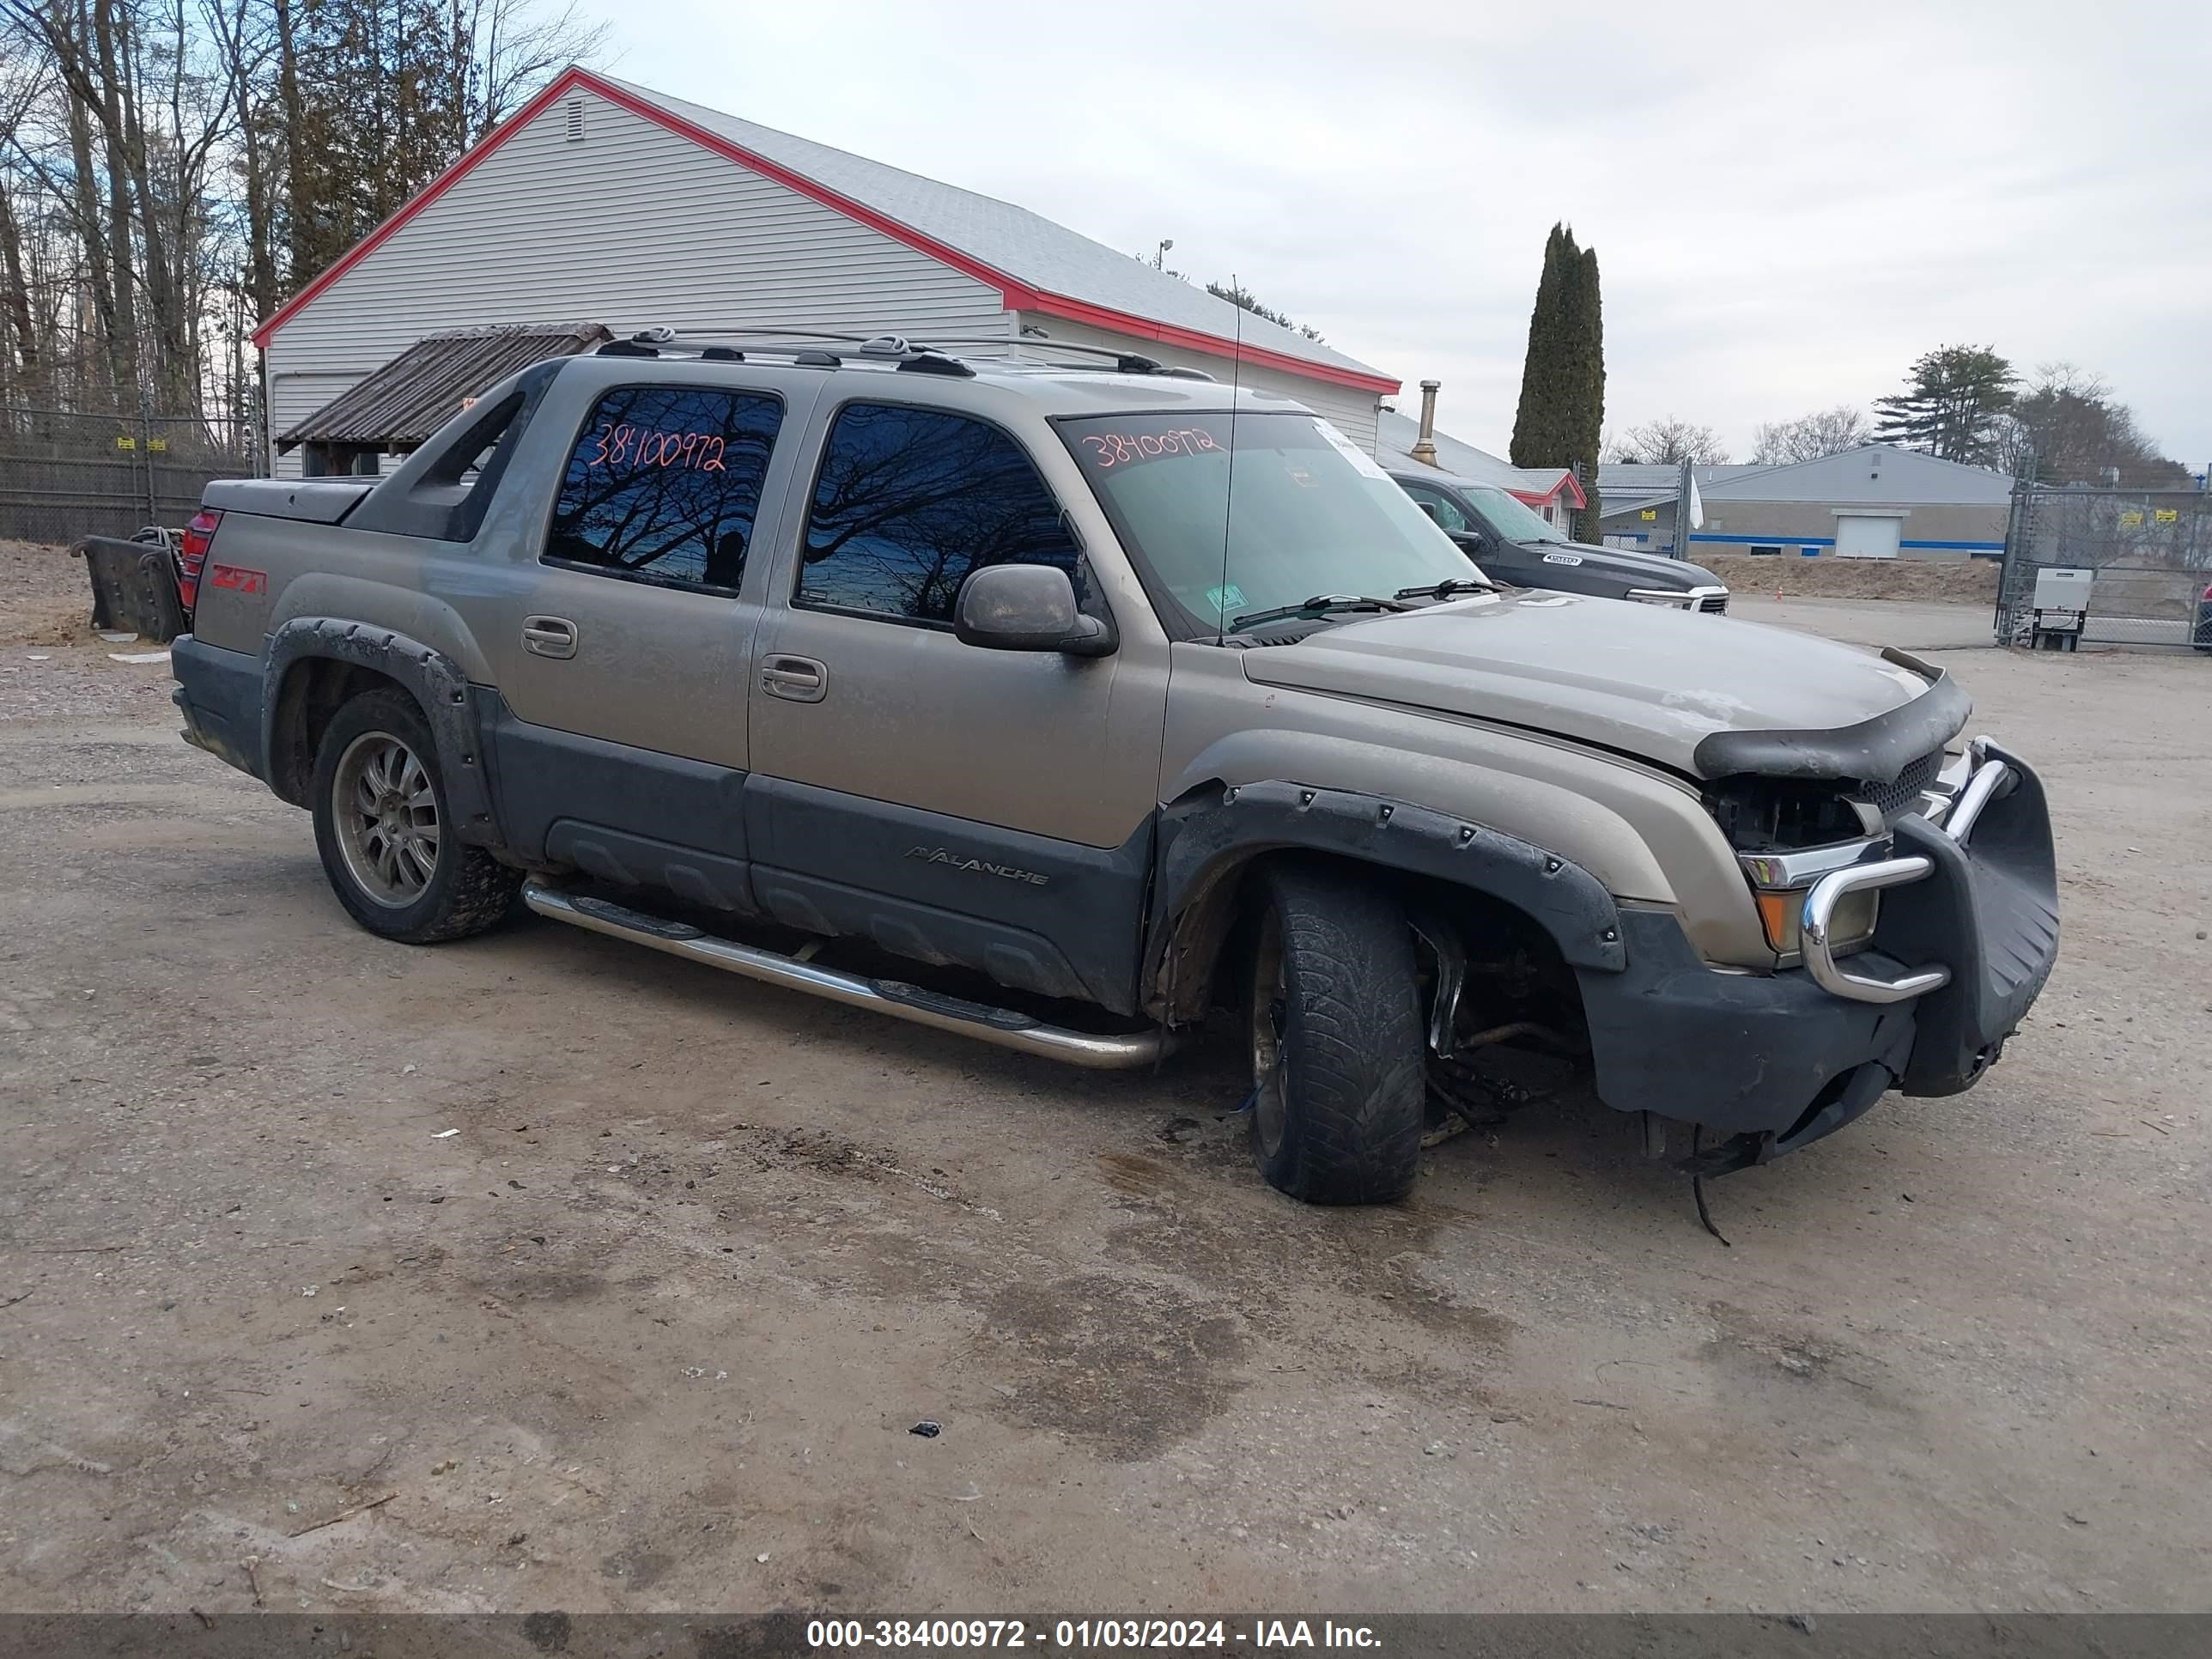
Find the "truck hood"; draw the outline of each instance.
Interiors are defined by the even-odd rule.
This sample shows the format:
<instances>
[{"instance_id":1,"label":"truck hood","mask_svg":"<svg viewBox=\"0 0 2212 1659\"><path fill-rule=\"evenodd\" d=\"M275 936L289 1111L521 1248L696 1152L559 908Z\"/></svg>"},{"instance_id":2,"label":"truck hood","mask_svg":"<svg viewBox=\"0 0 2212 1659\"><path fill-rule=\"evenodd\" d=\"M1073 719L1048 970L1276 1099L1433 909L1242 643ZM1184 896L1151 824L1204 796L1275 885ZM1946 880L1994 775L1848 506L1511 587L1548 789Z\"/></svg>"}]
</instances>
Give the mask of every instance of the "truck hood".
<instances>
[{"instance_id":1,"label":"truck hood","mask_svg":"<svg viewBox=\"0 0 2212 1659\"><path fill-rule=\"evenodd\" d=\"M1547 556L1573 556L1583 568L1617 575L1636 586L1680 590L1698 586L1726 586L1714 573L1700 566L1664 556L1572 542L1530 541L1513 544L1522 554L1540 562Z\"/></svg>"},{"instance_id":2,"label":"truck hood","mask_svg":"<svg viewBox=\"0 0 2212 1659\"><path fill-rule=\"evenodd\" d=\"M1583 596L1530 592L1481 597L1328 629L1290 644L1244 651L1243 671L1251 681L1499 722L1629 753L1700 779L1753 771L1783 777L1889 780L1963 727L1972 703L1940 671L1896 652L1881 654L1758 623Z\"/></svg>"}]
</instances>

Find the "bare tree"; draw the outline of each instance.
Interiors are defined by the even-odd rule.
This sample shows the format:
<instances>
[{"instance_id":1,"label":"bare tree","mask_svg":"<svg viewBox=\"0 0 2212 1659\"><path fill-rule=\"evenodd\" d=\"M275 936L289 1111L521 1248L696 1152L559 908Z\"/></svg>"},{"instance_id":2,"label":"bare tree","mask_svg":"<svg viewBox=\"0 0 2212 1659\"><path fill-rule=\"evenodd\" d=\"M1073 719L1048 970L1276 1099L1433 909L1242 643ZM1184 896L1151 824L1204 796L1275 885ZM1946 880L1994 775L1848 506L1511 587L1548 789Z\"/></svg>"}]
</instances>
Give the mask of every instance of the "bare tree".
<instances>
[{"instance_id":1,"label":"bare tree","mask_svg":"<svg viewBox=\"0 0 2212 1659\"><path fill-rule=\"evenodd\" d=\"M2115 472L2123 485L2187 488L2188 469L2163 455L2155 441L2142 433L2132 411L2118 401L2105 377L2071 363L2059 362L2039 365L2029 388L2017 396L1998 434L1998 462L2016 476L2033 476L2045 483L2099 483Z\"/></svg>"},{"instance_id":2,"label":"bare tree","mask_svg":"<svg viewBox=\"0 0 2212 1659\"><path fill-rule=\"evenodd\" d=\"M1872 441L1872 428L1864 411L1846 404L1812 412L1790 420L1761 424L1755 431L1753 462L1781 465L1808 461L1861 447Z\"/></svg>"},{"instance_id":3,"label":"bare tree","mask_svg":"<svg viewBox=\"0 0 2212 1659\"><path fill-rule=\"evenodd\" d=\"M1670 415L1630 428L1606 443L1600 454L1608 463L1677 465L1686 460L1700 465L1725 463L1729 458L1725 446L1712 428Z\"/></svg>"},{"instance_id":4,"label":"bare tree","mask_svg":"<svg viewBox=\"0 0 2212 1659\"><path fill-rule=\"evenodd\" d=\"M243 412L257 393L247 359L246 332L400 206L567 63L592 57L605 33L558 0L0 0L0 397L65 409Z\"/></svg>"}]
</instances>

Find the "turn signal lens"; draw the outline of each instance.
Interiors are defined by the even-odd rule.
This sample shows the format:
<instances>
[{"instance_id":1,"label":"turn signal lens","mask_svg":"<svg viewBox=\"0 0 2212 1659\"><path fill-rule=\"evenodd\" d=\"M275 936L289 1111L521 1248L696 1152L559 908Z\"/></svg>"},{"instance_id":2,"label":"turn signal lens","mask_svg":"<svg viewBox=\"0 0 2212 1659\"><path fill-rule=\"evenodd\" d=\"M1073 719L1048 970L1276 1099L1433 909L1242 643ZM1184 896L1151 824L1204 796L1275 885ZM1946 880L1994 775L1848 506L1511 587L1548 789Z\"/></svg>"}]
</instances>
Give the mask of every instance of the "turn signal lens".
<instances>
[{"instance_id":1,"label":"turn signal lens","mask_svg":"<svg viewBox=\"0 0 2212 1659\"><path fill-rule=\"evenodd\" d=\"M1801 927L1805 890L1758 890L1753 895L1769 944L1779 955L1794 956L1802 949ZM1873 936L1878 915L1879 891L1865 890L1847 895L1836 908L1831 927L1831 949L1837 952L1863 945Z\"/></svg>"}]
</instances>

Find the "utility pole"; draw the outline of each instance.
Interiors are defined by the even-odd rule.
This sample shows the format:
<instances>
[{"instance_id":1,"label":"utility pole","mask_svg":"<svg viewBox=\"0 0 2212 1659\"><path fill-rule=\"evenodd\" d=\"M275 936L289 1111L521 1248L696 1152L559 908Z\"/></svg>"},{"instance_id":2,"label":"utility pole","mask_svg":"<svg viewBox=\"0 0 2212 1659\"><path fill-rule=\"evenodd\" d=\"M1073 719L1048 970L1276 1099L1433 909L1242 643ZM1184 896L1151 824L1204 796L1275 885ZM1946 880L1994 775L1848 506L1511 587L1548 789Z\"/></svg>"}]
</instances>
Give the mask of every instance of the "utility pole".
<instances>
[{"instance_id":1,"label":"utility pole","mask_svg":"<svg viewBox=\"0 0 2212 1659\"><path fill-rule=\"evenodd\" d=\"M1687 544L1691 526L1692 462L1686 459L1680 463L1671 556L1679 561L1687 558Z\"/></svg>"}]
</instances>

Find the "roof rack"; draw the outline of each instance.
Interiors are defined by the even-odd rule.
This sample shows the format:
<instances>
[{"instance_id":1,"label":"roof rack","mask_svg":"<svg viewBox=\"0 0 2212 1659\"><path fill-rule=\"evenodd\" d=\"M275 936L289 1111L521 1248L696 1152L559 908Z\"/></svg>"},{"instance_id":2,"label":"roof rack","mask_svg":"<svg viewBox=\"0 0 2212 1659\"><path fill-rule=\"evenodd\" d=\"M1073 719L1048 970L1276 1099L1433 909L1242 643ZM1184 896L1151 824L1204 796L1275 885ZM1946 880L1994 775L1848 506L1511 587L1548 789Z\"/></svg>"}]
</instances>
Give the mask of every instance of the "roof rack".
<instances>
[{"instance_id":1,"label":"roof rack","mask_svg":"<svg viewBox=\"0 0 2212 1659\"><path fill-rule=\"evenodd\" d=\"M745 362L747 349L757 355L785 357L801 366L837 368L845 361L836 351L823 349L821 342L853 346L850 355L869 361L885 362L900 370L972 378L976 371L957 358L892 335L864 336L822 331L788 329L697 331L697 337L680 337L673 328L655 325L600 346L595 355L652 357L688 355L707 361ZM740 338L748 343L744 350L720 342L722 338Z\"/></svg>"},{"instance_id":2,"label":"roof rack","mask_svg":"<svg viewBox=\"0 0 2212 1659\"><path fill-rule=\"evenodd\" d=\"M841 367L846 355L913 372L973 377L976 370L963 359L938 348L956 345L1053 350L1109 361L1112 372L1211 381L1214 376L1198 369L1161 363L1154 358L1112 348L1045 339L1013 339L993 336L941 337L932 343L917 343L896 334L864 335L803 327L694 331L681 337L673 328L655 325L599 346L596 356L652 356L687 354L708 361L744 362L746 352L784 357L801 366ZM742 349L720 342L733 339L746 343ZM825 349L824 345L850 347L848 354Z\"/></svg>"},{"instance_id":3,"label":"roof rack","mask_svg":"<svg viewBox=\"0 0 2212 1659\"><path fill-rule=\"evenodd\" d=\"M940 337L937 343L946 345L1011 345L1021 349L1049 349L1111 360L1115 372L1211 381L1216 378L1205 371L1177 365L1166 365L1153 358L1118 349L1030 337L1012 340L994 337Z\"/></svg>"}]
</instances>

